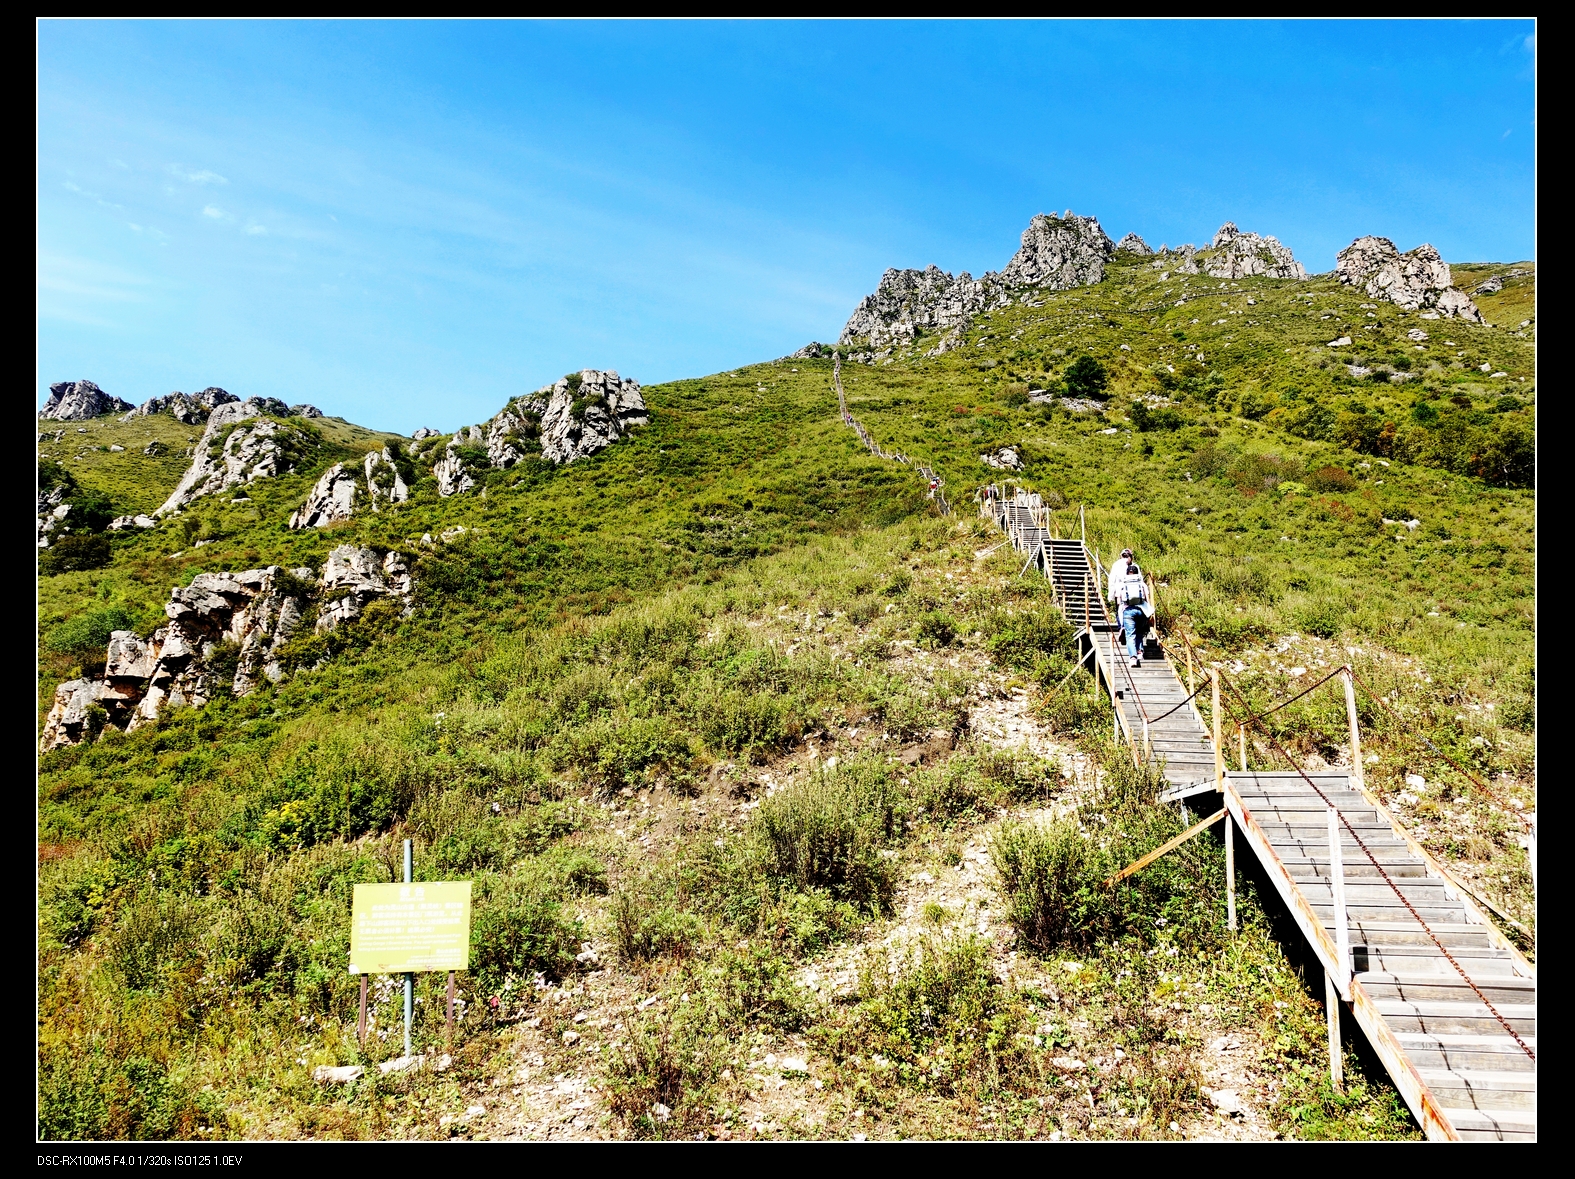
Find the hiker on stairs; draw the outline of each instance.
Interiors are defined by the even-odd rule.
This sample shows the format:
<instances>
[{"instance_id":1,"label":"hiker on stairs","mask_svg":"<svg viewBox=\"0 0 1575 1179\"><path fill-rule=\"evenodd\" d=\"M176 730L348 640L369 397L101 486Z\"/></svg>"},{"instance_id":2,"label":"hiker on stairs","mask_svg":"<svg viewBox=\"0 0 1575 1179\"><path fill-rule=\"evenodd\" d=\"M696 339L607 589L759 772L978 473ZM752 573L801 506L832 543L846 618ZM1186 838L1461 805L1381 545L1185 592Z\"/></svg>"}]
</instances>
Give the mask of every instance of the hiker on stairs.
<instances>
[{"instance_id":1,"label":"hiker on stairs","mask_svg":"<svg viewBox=\"0 0 1575 1179\"><path fill-rule=\"evenodd\" d=\"M1149 629L1153 608L1141 570L1135 561L1129 557L1123 574L1114 587L1113 596L1117 603L1131 667L1140 667L1144 637Z\"/></svg>"},{"instance_id":2,"label":"hiker on stairs","mask_svg":"<svg viewBox=\"0 0 1575 1179\"><path fill-rule=\"evenodd\" d=\"M1121 578L1125 575L1128 566L1134 559L1132 550L1128 548L1122 550L1120 555L1112 565L1108 574L1108 599L1113 605L1118 603L1118 588Z\"/></svg>"}]
</instances>

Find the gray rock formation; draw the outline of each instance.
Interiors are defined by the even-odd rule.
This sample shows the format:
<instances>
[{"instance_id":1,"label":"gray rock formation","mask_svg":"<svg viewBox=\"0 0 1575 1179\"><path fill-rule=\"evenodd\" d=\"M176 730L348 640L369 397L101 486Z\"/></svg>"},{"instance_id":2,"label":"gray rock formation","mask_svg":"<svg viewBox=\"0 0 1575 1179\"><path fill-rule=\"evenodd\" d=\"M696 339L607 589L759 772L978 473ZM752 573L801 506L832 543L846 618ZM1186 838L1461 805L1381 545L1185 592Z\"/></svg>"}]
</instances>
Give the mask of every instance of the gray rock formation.
<instances>
[{"instance_id":1,"label":"gray rock formation","mask_svg":"<svg viewBox=\"0 0 1575 1179\"><path fill-rule=\"evenodd\" d=\"M256 398L245 401L221 404L210 413L206 427L194 449L192 463L175 490L155 514L161 516L179 510L200 496L219 493L261 478L273 477L292 469L286 452L293 428L259 415L288 410L276 399Z\"/></svg>"},{"instance_id":2,"label":"gray rock formation","mask_svg":"<svg viewBox=\"0 0 1575 1179\"><path fill-rule=\"evenodd\" d=\"M1035 215L1022 235L1020 248L1001 273L998 280L1008 287L1042 286L1056 291L1097 284L1103 279L1106 264L1114 252L1114 246L1094 217L1078 217L1068 209L1061 218L1044 214Z\"/></svg>"},{"instance_id":3,"label":"gray rock formation","mask_svg":"<svg viewBox=\"0 0 1575 1179\"><path fill-rule=\"evenodd\" d=\"M329 631L342 624L356 619L372 601L393 596L404 600L408 613L413 592L413 585L408 567L398 552L389 551L380 561L372 550L351 545L341 545L330 553L321 579L322 599L315 628L318 633Z\"/></svg>"},{"instance_id":4,"label":"gray rock formation","mask_svg":"<svg viewBox=\"0 0 1575 1179\"><path fill-rule=\"evenodd\" d=\"M150 517L142 514L118 516L108 526L109 530L116 531L149 529L157 526L157 521Z\"/></svg>"},{"instance_id":5,"label":"gray rock formation","mask_svg":"<svg viewBox=\"0 0 1575 1179\"><path fill-rule=\"evenodd\" d=\"M824 344L817 341L813 341L788 355L785 359L808 359L831 358L834 350L833 346Z\"/></svg>"},{"instance_id":6,"label":"gray rock formation","mask_svg":"<svg viewBox=\"0 0 1575 1179\"><path fill-rule=\"evenodd\" d=\"M1366 236L1357 239L1337 256L1337 275L1343 284L1361 286L1369 297L1385 299L1407 310L1419 312L1426 318L1458 318L1477 323L1483 323L1483 317L1469 297L1453 286L1450 268L1430 244L1423 244L1402 255L1388 238Z\"/></svg>"},{"instance_id":7,"label":"gray rock formation","mask_svg":"<svg viewBox=\"0 0 1575 1179\"><path fill-rule=\"evenodd\" d=\"M409 489L403 478L390 447L385 446L381 452L368 452L363 462L364 475L371 507L374 512L378 511L380 501L393 504L406 502L409 498Z\"/></svg>"},{"instance_id":8,"label":"gray rock formation","mask_svg":"<svg viewBox=\"0 0 1575 1179\"><path fill-rule=\"evenodd\" d=\"M433 472L438 484L439 495L445 497L471 490L476 486L476 481L467 468L463 459L454 449L455 442L460 436L456 435L442 457L434 464Z\"/></svg>"},{"instance_id":9,"label":"gray rock formation","mask_svg":"<svg viewBox=\"0 0 1575 1179\"><path fill-rule=\"evenodd\" d=\"M289 411L291 415L309 419L320 418L324 416L323 411L312 405L304 403L290 406Z\"/></svg>"},{"instance_id":10,"label":"gray rock formation","mask_svg":"<svg viewBox=\"0 0 1575 1179\"><path fill-rule=\"evenodd\" d=\"M188 394L177 391L163 397L152 397L124 416L122 420L157 414L166 414L185 424L194 425L204 423L218 405L236 403L237 397L218 387L209 387L197 393Z\"/></svg>"},{"instance_id":11,"label":"gray rock formation","mask_svg":"<svg viewBox=\"0 0 1575 1179\"><path fill-rule=\"evenodd\" d=\"M1154 252L1140 236L1135 233L1128 233L1115 245L1115 250L1119 252L1126 252L1142 256L1151 256Z\"/></svg>"},{"instance_id":12,"label":"gray rock formation","mask_svg":"<svg viewBox=\"0 0 1575 1179\"><path fill-rule=\"evenodd\" d=\"M1013 446L1008 446L979 456L980 461L987 466L1000 470L1021 471L1023 467L1018 448Z\"/></svg>"},{"instance_id":13,"label":"gray rock formation","mask_svg":"<svg viewBox=\"0 0 1575 1179\"><path fill-rule=\"evenodd\" d=\"M441 433L437 430L425 427L420 427L411 436L413 440L418 442L430 438L440 437Z\"/></svg>"},{"instance_id":14,"label":"gray rock formation","mask_svg":"<svg viewBox=\"0 0 1575 1179\"><path fill-rule=\"evenodd\" d=\"M844 346L866 339L872 349L912 343L921 332L943 330L968 324L976 314L1009 303L1009 296L991 284L974 280L967 271L954 276L932 265L924 269L886 270L875 292L861 300L843 329L838 342Z\"/></svg>"},{"instance_id":15,"label":"gray rock formation","mask_svg":"<svg viewBox=\"0 0 1575 1179\"><path fill-rule=\"evenodd\" d=\"M922 333L965 327L978 313L1006 305L1029 289L1064 290L1100 282L1115 247L1094 218L1078 217L1069 210L1062 216L1037 214L1023 233L1019 250L1000 273L990 272L977 281L966 271L955 276L932 265L922 270L886 270L875 292L860 301L838 339L843 346L866 340L871 351L913 342Z\"/></svg>"},{"instance_id":16,"label":"gray rock formation","mask_svg":"<svg viewBox=\"0 0 1575 1179\"><path fill-rule=\"evenodd\" d=\"M346 468L346 463L340 462L330 467L317 481L303 506L290 516L287 527L293 530L311 527L322 527L351 518L354 512L356 500L361 491L354 473Z\"/></svg>"},{"instance_id":17,"label":"gray rock formation","mask_svg":"<svg viewBox=\"0 0 1575 1179\"><path fill-rule=\"evenodd\" d=\"M649 424L650 418L638 383L613 371L581 370L578 383L567 377L537 391L522 403L527 410L540 405L541 456L560 466L590 455L618 441L632 429Z\"/></svg>"},{"instance_id":18,"label":"gray rock formation","mask_svg":"<svg viewBox=\"0 0 1575 1179\"><path fill-rule=\"evenodd\" d=\"M113 631L107 650L104 676L98 680L76 679L58 685L40 743L44 752L94 737L108 727L132 730L155 721L165 708L184 705L198 708L222 692L245 697L265 681L279 681L287 672L279 657L283 646L301 630L314 599L322 602L314 629L320 633L360 616L369 603L382 597L401 601L409 614L414 589L407 563L394 551L380 558L373 550L344 544L331 552L322 578L313 583L311 568L288 570L275 566L245 571L198 574L189 586L174 588L164 611L169 621L144 640L131 631ZM236 659L234 678L225 678L214 655L225 644Z\"/></svg>"},{"instance_id":19,"label":"gray rock formation","mask_svg":"<svg viewBox=\"0 0 1575 1179\"><path fill-rule=\"evenodd\" d=\"M1242 233L1234 223L1226 222L1217 232L1205 257L1204 270L1211 277L1234 280L1249 277L1305 279L1308 275L1304 266L1294 258L1293 253L1272 236L1264 237L1254 233Z\"/></svg>"},{"instance_id":20,"label":"gray rock formation","mask_svg":"<svg viewBox=\"0 0 1575 1179\"><path fill-rule=\"evenodd\" d=\"M92 381L81 380L73 382L58 382L50 385L50 397L37 416L42 420L83 421L109 413L125 412L134 409L131 404L104 392Z\"/></svg>"}]
</instances>

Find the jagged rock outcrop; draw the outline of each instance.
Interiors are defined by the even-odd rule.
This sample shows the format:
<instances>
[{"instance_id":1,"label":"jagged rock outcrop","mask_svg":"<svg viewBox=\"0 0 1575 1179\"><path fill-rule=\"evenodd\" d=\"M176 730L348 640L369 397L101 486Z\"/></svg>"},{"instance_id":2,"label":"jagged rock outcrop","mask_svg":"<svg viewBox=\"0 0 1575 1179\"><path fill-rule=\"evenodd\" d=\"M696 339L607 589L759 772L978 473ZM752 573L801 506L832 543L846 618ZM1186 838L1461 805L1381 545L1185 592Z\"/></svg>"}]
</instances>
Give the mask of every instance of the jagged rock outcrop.
<instances>
[{"instance_id":1,"label":"jagged rock outcrop","mask_svg":"<svg viewBox=\"0 0 1575 1179\"><path fill-rule=\"evenodd\" d=\"M1023 465L1018 448L1014 446L1008 446L979 456L980 461L991 468L1001 470L1022 471Z\"/></svg>"},{"instance_id":2,"label":"jagged rock outcrop","mask_svg":"<svg viewBox=\"0 0 1575 1179\"><path fill-rule=\"evenodd\" d=\"M311 527L322 527L351 518L360 489L354 473L348 470L345 463L339 462L330 467L317 481L303 506L290 516L287 527L293 530Z\"/></svg>"},{"instance_id":3,"label":"jagged rock outcrop","mask_svg":"<svg viewBox=\"0 0 1575 1179\"><path fill-rule=\"evenodd\" d=\"M124 412L134 409L130 403L106 393L91 380L56 382L50 386L50 397L38 414L39 419L71 421L83 421L109 413Z\"/></svg>"},{"instance_id":4,"label":"jagged rock outcrop","mask_svg":"<svg viewBox=\"0 0 1575 1179\"><path fill-rule=\"evenodd\" d=\"M817 341L813 341L790 354L783 359L808 359L831 358L834 351L833 346L821 343Z\"/></svg>"},{"instance_id":5,"label":"jagged rock outcrop","mask_svg":"<svg viewBox=\"0 0 1575 1179\"><path fill-rule=\"evenodd\" d=\"M320 634L358 617L373 600L394 596L403 600L409 610L414 587L407 564L397 552L390 551L380 560L372 550L351 545L341 545L330 553L321 579L322 601L315 628Z\"/></svg>"},{"instance_id":6,"label":"jagged rock outcrop","mask_svg":"<svg viewBox=\"0 0 1575 1179\"><path fill-rule=\"evenodd\" d=\"M290 415L309 419L320 418L324 416L323 412L318 408L310 404L303 403L289 406Z\"/></svg>"},{"instance_id":7,"label":"jagged rock outcrop","mask_svg":"<svg viewBox=\"0 0 1575 1179\"><path fill-rule=\"evenodd\" d=\"M220 405L211 411L203 433L195 447L192 462L178 486L155 514L161 516L180 510L195 499L293 470L289 451L302 440L300 430L261 415L287 413L288 407L273 398L256 398Z\"/></svg>"},{"instance_id":8,"label":"jagged rock outcrop","mask_svg":"<svg viewBox=\"0 0 1575 1179\"><path fill-rule=\"evenodd\" d=\"M1115 247L1094 218L1078 217L1069 210L1062 216L1037 214L1023 233L1019 250L1000 273L991 272L976 281L967 271L954 276L932 264L924 269L886 270L875 292L860 301L838 339L843 346L866 340L871 350L912 343L921 333L964 327L979 313L1006 305L1026 288L1064 290L1100 282Z\"/></svg>"},{"instance_id":9,"label":"jagged rock outcrop","mask_svg":"<svg viewBox=\"0 0 1575 1179\"><path fill-rule=\"evenodd\" d=\"M476 481L467 468L464 460L451 445L445 451L444 456L434 464L433 472L437 482L440 496L446 497L472 490L476 485Z\"/></svg>"},{"instance_id":10,"label":"jagged rock outcrop","mask_svg":"<svg viewBox=\"0 0 1575 1179\"><path fill-rule=\"evenodd\" d=\"M590 455L616 442L634 428L649 424L650 418L639 384L632 379L620 377L616 371L581 370L576 382L571 375L539 390L528 399L531 406L545 402L540 412L541 455L549 461L561 466Z\"/></svg>"},{"instance_id":11,"label":"jagged rock outcrop","mask_svg":"<svg viewBox=\"0 0 1575 1179\"><path fill-rule=\"evenodd\" d=\"M862 299L843 328L838 342L844 346L866 339L873 350L913 342L921 332L943 330L967 324L976 314L1010 302L1005 292L974 278L966 271L955 276L932 265L922 269L886 270L874 292Z\"/></svg>"},{"instance_id":12,"label":"jagged rock outcrop","mask_svg":"<svg viewBox=\"0 0 1575 1179\"><path fill-rule=\"evenodd\" d=\"M153 397L123 416L122 420L157 414L166 414L185 424L196 425L206 421L214 409L221 405L239 402L239 398L218 387L209 387L199 392L191 394L176 391L164 397Z\"/></svg>"},{"instance_id":13,"label":"jagged rock outcrop","mask_svg":"<svg viewBox=\"0 0 1575 1179\"><path fill-rule=\"evenodd\" d=\"M1106 265L1114 252L1114 245L1094 217L1080 217L1067 210L1063 216L1040 214L1033 217L1022 235L1020 248L1000 274L999 281L1008 287L1041 286L1056 290L1093 285L1103 280Z\"/></svg>"},{"instance_id":14,"label":"jagged rock outcrop","mask_svg":"<svg viewBox=\"0 0 1575 1179\"><path fill-rule=\"evenodd\" d=\"M414 441L419 442L429 438L440 437L442 432L426 427L422 427L415 430L411 436Z\"/></svg>"},{"instance_id":15,"label":"jagged rock outcrop","mask_svg":"<svg viewBox=\"0 0 1575 1179\"><path fill-rule=\"evenodd\" d=\"M1453 286L1450 268L1434 247L1425 243L1403 254L1386 238L1366 236L1357 239L1337 256L1336 272L1342 284L1362 286L1368 297L1385 299L1407 310L1420 312L1425 318L1458 318L1477 323L1484 322L1480 311L1466 294Z\"/></svg>"},{"instance_id":16,"label":"jagged rock outcrop","mask_svg":"<svg viewBox=\"0 0 1575 1179\"><path fill-rule=\"evenodd\" d=\"M1204 272L1212 277L1227 279L1258 277L1304 279L1308 276L1305 267L1275 237L1240 231L1234 223L1226 222L1217 232L1205 257Z\"/></svg>"},{"instance_id":17,"label":"jagged rock outcrop","mask_svg":"<svg viewBox=\"0 0 1575 1179\"><path fill-rule=\"evenodd\" d=\"M410 493L391 447L385 446L381 452L373 451L367 453L363 461L364 475L371 507L374 512L378 511L380 501L391 504L407 502Z\"/></svg>"},{"instance_id":18,"label":"jagged rock outcrop","mask_svg":"<svg viewBox=\"0 0 1575 1179\"><path fill-rule=\"evenodd\" d=\"M133 515L125 515L115 518L107 527L112 531L120 531L132 529L149 529L157 526L157 521L143 513Z\"/></svg>"},{"instance_id":19,"label":"jagged rock outcrop","mask_svg":"<svg viewBox=\"0 0 1575 1179\"><path fill-rule=\"evenodd\" d=\"M169 621L144 640L132 631L113 631L107 648L104 675L98 680L76 679L59 685L39 743L44 752L94 737L108 727L132 730L156 720L164 708L183 705L199 707L221 694L248 695L265 680L276 681L286 675L280 649L302 630L314 601L322 601L314 629L320 634L359 616L372 601L382 598L400 601L409 613L414 589L407 564L396 551L380 557L373 550L344 544L331 552L322 577L313 582L311 568L288 570L277 566L243 571L198 574L189 586L174 588L164 611Z\"/></svg>"},{"instance_id":20,"label":"jagged rock outcrop","mask_svg":"<svg viewBox=\"0 0 1575 1179\"><path fill-rule=\"evenodd\" d=\"M1116 243L1115 250L1119 252L1126 252L1141 256L1151 256L1154 252L1142 237L1135 233L1128 233Z\"/></svg>"}]
</instances>

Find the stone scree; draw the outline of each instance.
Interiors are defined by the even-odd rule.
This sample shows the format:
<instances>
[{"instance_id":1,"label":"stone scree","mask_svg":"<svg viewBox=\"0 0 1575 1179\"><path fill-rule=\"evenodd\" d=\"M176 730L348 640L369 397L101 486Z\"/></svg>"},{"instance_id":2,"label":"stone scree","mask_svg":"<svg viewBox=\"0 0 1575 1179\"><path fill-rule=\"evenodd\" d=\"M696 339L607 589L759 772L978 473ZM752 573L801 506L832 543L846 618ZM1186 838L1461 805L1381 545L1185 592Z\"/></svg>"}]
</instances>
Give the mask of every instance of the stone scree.
<instances>
[{"instance_id":1,"label":"stone scree","mask_svg":"<svg viewBox=\"0 0 1575 1179\"><path fill-rule=\"evenodd\" d=\"M104 676L99 680L78 679L59 684L39 745L43 752L78 743L112 727L131 731L156 720L163 708L183 705L199 707L223 692L245 697L265 680L278 682L286 673L279 659L280 648L300 632L313 601L319 605L314 630L320 634L358 617L373 600L391 598L403 601L407 615L412 610L413 584L407 564L396 551L380 557L371 549L343 544L330 554L321 577L313 581L311 569L285 570L277 566L243 571L198 574L189 586L173 588L165 610L168 621L145 640L132 631L113 631L108 645ZM226 680L212 664L219 644L235 644L239 647L233 680Z\"/></svg>"}]
</instances>

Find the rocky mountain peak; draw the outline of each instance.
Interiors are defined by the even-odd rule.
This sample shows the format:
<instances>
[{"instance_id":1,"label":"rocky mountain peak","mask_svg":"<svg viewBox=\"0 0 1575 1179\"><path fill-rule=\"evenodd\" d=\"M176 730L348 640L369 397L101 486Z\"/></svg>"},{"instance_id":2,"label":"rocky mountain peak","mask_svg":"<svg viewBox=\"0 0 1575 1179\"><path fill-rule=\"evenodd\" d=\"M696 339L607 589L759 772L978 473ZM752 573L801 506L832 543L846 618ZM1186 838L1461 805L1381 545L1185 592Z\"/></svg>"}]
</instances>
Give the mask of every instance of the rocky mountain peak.
<instances>
[{"instance_id":1,"label":"rocky mountain peak","mask_svg":"<svg viewBox=\"0 0 1575 1179\"><path fill-rule=\"evenodd\" d=\"M1149 256L1155 253L1137 233L1127 233L1115 246L1116 252L1126 252L1141 256Z\"/></svg>"},{"instance_id":2,"label":"rocky mountain peak","mask_svg":"<svg viewBox=\"0 0 1575 1179\"><path fill-rule=\"evenodd\" d=\"M273 420L291 414L288 406L274 398L252 398L242 402L232 400L218 405L209 412L206 426L193 451L193 460L181 481L156 514L161 516L177 511L200 496L218 493L260 478L275 476L291 469L287 446L293 429L295 438L301 438L300 430ZM250 426L241 424L259 418Z\"/></svg>"},{"instance_id":3,"label":"rocky mountain peak","mask_svg":"<svg viewBox=\"0 0 1575 1179\"><path fill-rule=\"evenodd\" d=\"M1114 252L1114 244L1094 217L1079 217L1068 209L1062 218L1051 214L1039 214L1033 217L1022 235L1020 248L998 277L1006 286L1045 286L1058 291L1096 284L1102 280L1106 263Z\"/></svg>"},{"instance_id":4,"label":"rocky mountain peak","mask_svg":"<svg viewBox=\"0 0 1575 1179\"><path fill-rule=\"evenodd\" d=\"M50 397L38 414L39 419L63 421L83 421L108 413L131 411L134 407L129 403L106 393L91 380L79 380L53 383L50 387Z\"/></svg>"},{"instance_id":5,"label":"rocky mountain peak","mask_svg":"<svg viewBox=\"0 0 1575 1179\"><path fill-rule=\"evenodd\" d=\"M1212 277L1232 280L1255 276L1273 278L1304 279L1308 276L1305 267L1275 237L1240 231L1234 222L1225 222L1214 235L1202 271Z\"/></svg>"}]
</instances>

